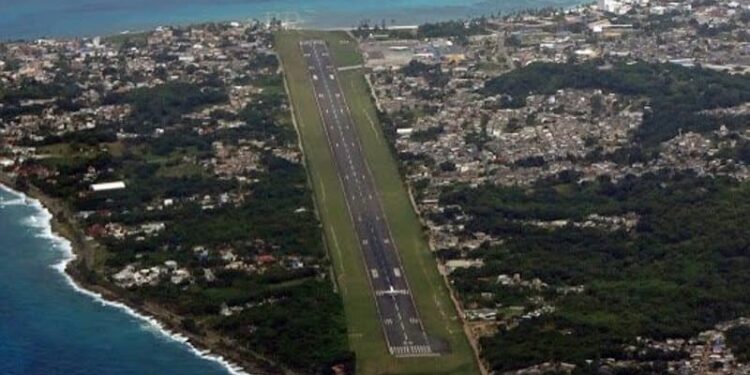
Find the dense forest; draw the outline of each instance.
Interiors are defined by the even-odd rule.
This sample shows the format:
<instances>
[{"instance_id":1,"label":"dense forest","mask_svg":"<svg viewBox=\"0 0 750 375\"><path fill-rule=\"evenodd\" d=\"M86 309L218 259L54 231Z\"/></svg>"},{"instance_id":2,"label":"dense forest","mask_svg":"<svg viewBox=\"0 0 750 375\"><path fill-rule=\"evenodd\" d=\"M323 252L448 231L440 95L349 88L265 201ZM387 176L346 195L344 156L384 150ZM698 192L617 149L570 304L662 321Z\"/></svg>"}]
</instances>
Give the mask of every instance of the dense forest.
<instances>
[{"instance_id":1,"label":"dense forest","mask_svg":"<svg viewBox=\"0 0 750 375\"><path fill-rule=\"evenodd\" d=\"M625 344L634 344L637 336L659 339L693 336L719 322L750 314L750 295L746 292L750 278L750 231L745 224L750 218L750 187L730 179L699 177L689 172L665 172L638 177L630 176L616 183L604 178L579 184L570 173L539 182L529 189L483 185L477 188L461 187L446 190L440 199L443 205L459 205L470 218L466 228L470 232L486 232L505 239L502 245L482 247L471 254L484 260L485 267L455 271L454 283L466 300L477 299L481 292L495 293L489 304L513 305L526 303L530 297L542 298L557 307L554 313L542 319L525 320L516 328L482 340L483 353L495 370L502 371L524 367L548 360L554 360L583 364L584 360L611 357L624 359L633 354L622 351ZM609 216L637 215L637 224L630 230L575 225L586 221L590 214ZM496 275L516 273L526 279L539 278L551 286L538 291L505 287L495 282ZM549 228L529 224L536 221L569 220L567 225ZM559 293L560 288L579 285L586 287L581 293ZM449 211L435 220L447 220L457 213Z\"/></svg>"},{"instance_id":2,"label":"dense forest","mask_svg":"<svg viewBox=\"0 0 750 375\"><path fill-rule=\"evenodd\" d=\"M60 107L71 106L75 106L71 101L81 93L81 88L62 72L54 77L53 82L45 83L29 78L24 78L11 87L0 82L0 101L2 104L0 107L0 127L4 121L9 121L17 116L24 115L39 114L49 106L42 103L26 102L29 101L37 101L52 100Z\"/></svg>"},{"instance_id":3,"label":"dense forest","mask_svg":"<svg viewBox=\"0 0 750 375\"><path fill-rule=\"evenodd\" d=\"M228 101L228 97L222 88L216 88L185 82L170 82L158 86L139 88L129 91L125 94L113 93L104 98L103 104L130 104L134 107L131 115L124 125L131 131L136 131L150 128L163 127L173 124L180 119L181 115L191 112L200 107Z\"/></svg>"},{"instance_id":4,"label":"dense forest","mask_svg":"<svg viewBox=\"0 0 750 375\"><path fill-rule=\"evenodd\" d=\"M735 356L741 361L745 362L750 361L750 327L744 326L737 326L727 331L726 340L727 338L727 343L732 350Z\"/></svg>"}]
</instances>

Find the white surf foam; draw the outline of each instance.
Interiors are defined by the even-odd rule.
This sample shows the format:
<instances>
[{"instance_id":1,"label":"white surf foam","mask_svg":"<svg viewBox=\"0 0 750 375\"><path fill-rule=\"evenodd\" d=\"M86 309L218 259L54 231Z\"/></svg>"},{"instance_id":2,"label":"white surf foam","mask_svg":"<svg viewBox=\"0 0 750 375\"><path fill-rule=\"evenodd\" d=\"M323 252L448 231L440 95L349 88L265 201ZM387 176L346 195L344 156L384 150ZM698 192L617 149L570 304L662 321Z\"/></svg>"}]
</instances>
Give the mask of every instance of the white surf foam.
<instances>
[{"instance_id":1,"label":"white surf foam","mask_svg":"<svg viewBox=\"0 0 750 375\"><path fill-rule=\"evenodd\" d=\"M14 198L16 199L4 200L0 200L0 208L7 206L18 206L26 204L26 202L21 198Z\"/></svg>"},{"instance_id":2,"label":"white surf foam","mask_svg":"<svg viewBox=\"0 0 750 375\"><path fill-rule=\"evenodd\" d=\"M69 263L77 258L69 241L64 238L53 233L51 225L52 214L43 206L39 200L28 197L24 194L0 184L0 189L16 196L23 202L35 208L36 214L25 219L22 224L42 230L37 236L50 240L56 249L63 253L63 258L57 263L50 266L63 275L66 281L74 290L91 298L102 305L120 310L142 321L148 327L164 337L184 345L195 355L201 358L218 363L233 375L250 375L239 366L218 355L214 354L207 350L198 350L185 336L167 329L155 318L141 314L123 303L107 300L100 294L80 287L65 271Z\"/></svg>"}]
</instances>

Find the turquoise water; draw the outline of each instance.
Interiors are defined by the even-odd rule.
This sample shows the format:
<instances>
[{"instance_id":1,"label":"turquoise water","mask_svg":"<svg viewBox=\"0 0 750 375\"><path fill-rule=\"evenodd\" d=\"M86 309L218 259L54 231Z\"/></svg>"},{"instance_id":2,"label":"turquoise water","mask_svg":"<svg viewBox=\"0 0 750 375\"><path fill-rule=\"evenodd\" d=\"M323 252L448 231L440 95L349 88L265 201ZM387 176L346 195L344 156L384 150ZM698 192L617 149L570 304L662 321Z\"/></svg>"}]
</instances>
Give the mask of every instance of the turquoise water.
<instances>
[{"instance_id":1,"label":"turquoise water","mask_svg":"<svg viewBox=\"0 0 750 375\"><path fill-rule=\"evenodd\" d=\"M281 18L301 21L304 25L319 27L350 27L365 19L380 23L383 19L388 24L409 25L431 20L451 19L477 15L548 6L567 7L583 2L579 0L347 0L90 0L0 0L0 39L27 39L45 36L87 36L109 34L127 30L131 31L149 29L159 25L192 23L206 21L259 19L264 21L268 16L277 15Z\"/></svg>"},{"instance_id":2,"label":"turquoise water","mask_svg":"<svg viewBox=\"0 0 750 375\"><path fill-rule=\"evenodd\" d=\"M38 206L28 204L17 196L0 189L0 212L0 374L7 375L173 374L202 375L226 374L230 372L217 362L200 358L186 345L178 342L161 333L157 327L126 313L120 308L105 304L89 295L76 292L59 270L68 250L66 245L49 234L48 217Z\"/></svg>"}]
</instances>

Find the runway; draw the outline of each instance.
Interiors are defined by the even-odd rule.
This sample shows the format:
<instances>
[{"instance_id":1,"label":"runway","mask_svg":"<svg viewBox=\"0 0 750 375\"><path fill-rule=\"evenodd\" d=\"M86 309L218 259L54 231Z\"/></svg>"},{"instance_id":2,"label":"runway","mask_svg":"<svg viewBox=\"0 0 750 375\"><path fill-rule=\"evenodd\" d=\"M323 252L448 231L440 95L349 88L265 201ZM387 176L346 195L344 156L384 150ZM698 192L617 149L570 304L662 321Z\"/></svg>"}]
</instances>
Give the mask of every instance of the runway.
<instances>
[{"instance_id":1,"label":"runway","mask_svg":"<svg viewBox=\"0 0 750 375\"><path fill-rule=\"evenodd\" d=\"M415 305L407 278L403 270L398 252L395 246L373 178L367 165L352 116L338 81L336 69L325 42L316 40L300 42L309 71L315 96L337 172L342 185L349 214L353 222L365 263L366 270L376 305L381 327L391 354L398 357L436 356L446 351L445 344L428 336Z\"/></svg>"}]
</instances>

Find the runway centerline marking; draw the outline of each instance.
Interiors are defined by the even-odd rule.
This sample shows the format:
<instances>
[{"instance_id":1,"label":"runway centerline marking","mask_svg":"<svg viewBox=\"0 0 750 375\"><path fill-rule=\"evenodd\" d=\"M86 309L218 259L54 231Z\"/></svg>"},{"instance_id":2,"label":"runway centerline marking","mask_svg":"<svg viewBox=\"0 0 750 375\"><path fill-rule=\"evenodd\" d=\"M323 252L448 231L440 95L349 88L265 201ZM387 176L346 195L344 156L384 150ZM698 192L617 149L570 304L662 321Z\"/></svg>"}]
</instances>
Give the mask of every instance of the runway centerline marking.
<instances>
[{"instance_id":1,"label":"runway centerline marking","mask_svg":"<svg viewBox=\"0 0 750 375\"><path fill-rule=\"evenodd\" d=\"M366 273L374 300L382 331L391 354L397 356L422 356L439 354L432 346L420 318L405 274L387 222L384 218L384 210L377 196L376 186L360 143L352 115L342 91L336 70L325 43L321 41L307 41L300 44L310 69L311 83L328 144L343 191L347 210L353 224L363 256Z\"/></svg>"}]
</instances>

